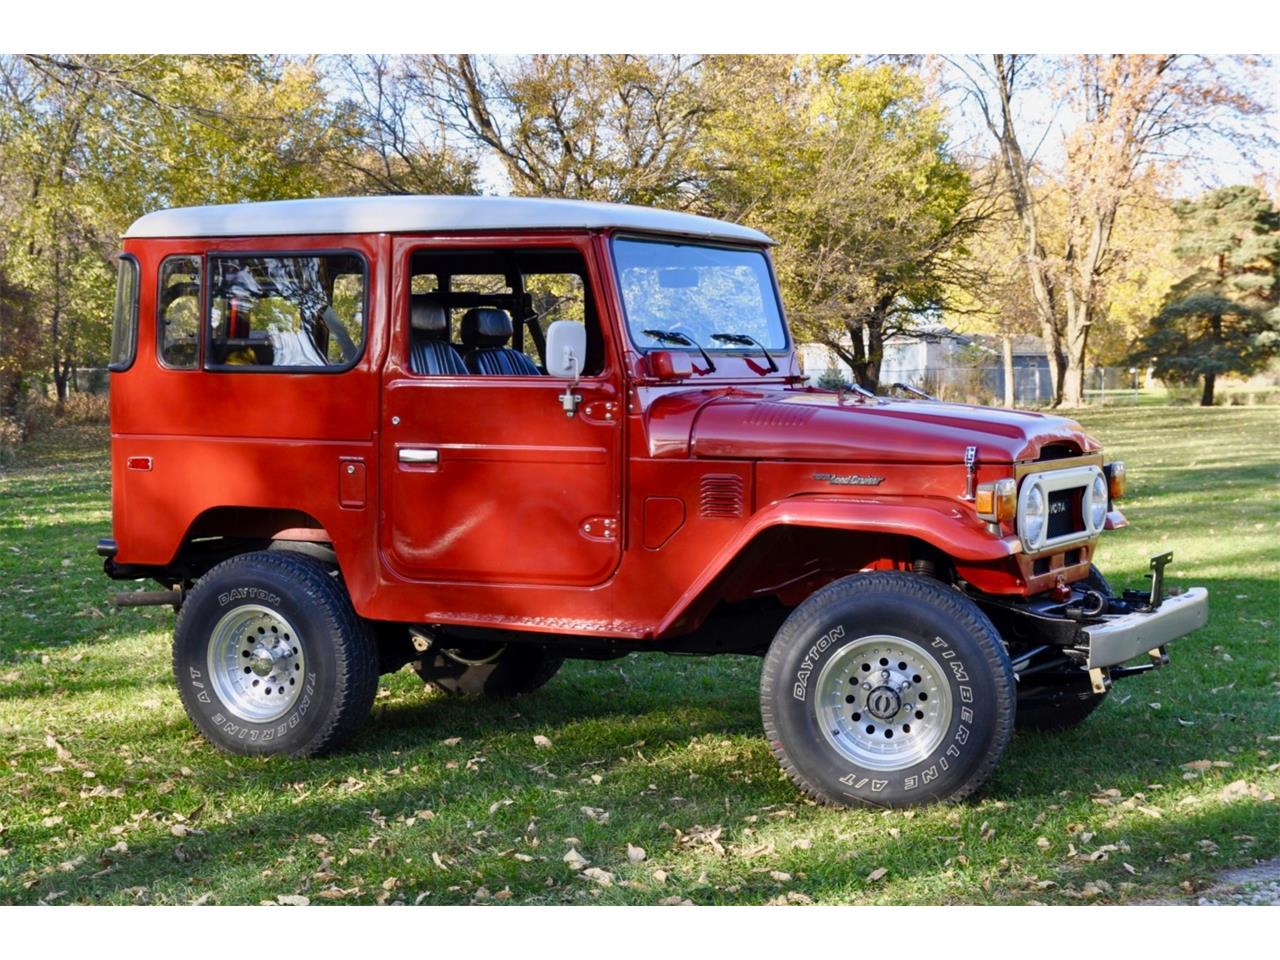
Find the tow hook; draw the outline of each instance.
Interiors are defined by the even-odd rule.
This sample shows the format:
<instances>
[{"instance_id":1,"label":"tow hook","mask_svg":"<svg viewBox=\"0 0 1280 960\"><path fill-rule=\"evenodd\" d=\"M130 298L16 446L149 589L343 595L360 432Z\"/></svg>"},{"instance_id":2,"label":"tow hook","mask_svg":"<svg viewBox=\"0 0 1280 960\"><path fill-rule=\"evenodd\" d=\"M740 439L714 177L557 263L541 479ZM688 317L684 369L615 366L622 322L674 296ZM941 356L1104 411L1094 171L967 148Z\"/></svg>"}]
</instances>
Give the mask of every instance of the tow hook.
<instances>
[{"instance_id":1,"label":"tow hook","mask_svg":"<svg viewBox=\"0 0 1280 960\"><path fill-rule=\"evenodd\" d=\"M1106 693L1110 686L1112 681L1110 668L1100 667L1095 667L1089 669L1089 674L1091 686L1093 693L1101 695Z\"/></svg>"}]
</instances>

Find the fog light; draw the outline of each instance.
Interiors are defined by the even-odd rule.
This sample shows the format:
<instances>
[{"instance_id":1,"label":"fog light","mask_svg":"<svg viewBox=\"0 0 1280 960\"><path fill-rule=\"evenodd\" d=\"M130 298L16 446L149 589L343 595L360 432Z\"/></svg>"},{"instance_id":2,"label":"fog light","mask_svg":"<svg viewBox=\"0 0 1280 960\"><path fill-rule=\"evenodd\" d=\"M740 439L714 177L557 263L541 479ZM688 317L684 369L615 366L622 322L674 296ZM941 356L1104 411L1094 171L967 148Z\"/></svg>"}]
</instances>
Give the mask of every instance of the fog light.
<instances>
[{"instance_id":1,"label":"fog light","mask_svg":"<svg viewBox=\"0 0 1280 960\"><path fill-rule=\"evenodd\" d=\"M975 491L975 508L979 517L985 521L1003 523L1012 521L1016 514L1016 482L1009 477L997 481L980 484Z\"/></svg>"},{"instance_id":2,"label":"fog light","mask_svg":"<svg viewBox=\"0 0 1280 960\"><path fill-rule=\"evenodd\" d=\"M1114 461L1104 466L1104 471L1107 475L1111 501L1117 500L1125 495L1126 481L1125 466L1123 461Z\"/></svg>"}]
</instances>

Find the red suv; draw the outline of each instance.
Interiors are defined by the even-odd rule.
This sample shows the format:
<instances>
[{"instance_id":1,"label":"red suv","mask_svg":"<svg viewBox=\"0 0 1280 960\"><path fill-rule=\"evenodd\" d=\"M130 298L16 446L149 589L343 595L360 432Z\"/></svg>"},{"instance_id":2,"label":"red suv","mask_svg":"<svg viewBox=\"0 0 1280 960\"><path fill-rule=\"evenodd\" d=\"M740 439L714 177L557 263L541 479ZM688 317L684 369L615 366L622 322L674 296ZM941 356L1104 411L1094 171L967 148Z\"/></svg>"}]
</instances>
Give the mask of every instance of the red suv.
<instances>
[{"instance_id":1,"label":"red suv","mask_svg":"<svg viewBox=\"0 0 1280 960\"><path fill-rule=\"evenodd\" d=\"M1206 622L1204 589L1164 598L1157 557L1150 591L1115 593L1091 563L1099 535L1126 522L1115 508L1125 474L1076 423L1056 416L941 403L908 388L900 398L813 389L799 372L763 234L739 225L656 209L552 200L475 197L384 197L289 201L160 211L138 219L125 236L116 301L111 390L114 537L98 544L110 578L157 580L166 590L120 594L120 603L169 603L178 608L173 668L189 716L214 745L237 753L310 755L352 737L369 711L379 675L411 664L426 682L456 693L510 696L539 688L568 657L613 658L635 651L761 654L763 727L782 768L806 794L830 803L896 806L965 796L984 783L1018 724L1043 729L1075 725L1102 701L1112 679L1164 663L1164 644Z\"/></svg>"}]
</instances>

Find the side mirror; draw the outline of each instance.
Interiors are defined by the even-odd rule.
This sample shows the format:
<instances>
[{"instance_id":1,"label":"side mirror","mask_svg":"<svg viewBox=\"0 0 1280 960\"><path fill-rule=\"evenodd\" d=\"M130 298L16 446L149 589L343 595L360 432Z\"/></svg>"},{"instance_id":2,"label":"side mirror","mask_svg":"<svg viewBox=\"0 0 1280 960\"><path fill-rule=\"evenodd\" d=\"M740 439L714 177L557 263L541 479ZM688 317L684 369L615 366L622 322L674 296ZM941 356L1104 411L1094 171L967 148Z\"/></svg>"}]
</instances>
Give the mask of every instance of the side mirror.
<instances>
[{"instance_id":1,"label":"side mirror","mask_svg":"<svg viewBox=\"0 0 1280 960\"><path fill-rule=\"evenodd\" d=\"M550 324L545 337L547 374L552 377L569 379L576 383L580 377L585 362L586 352L586 330L583 324L567 320L559 320Z\"/></svg>"}]
</instances>

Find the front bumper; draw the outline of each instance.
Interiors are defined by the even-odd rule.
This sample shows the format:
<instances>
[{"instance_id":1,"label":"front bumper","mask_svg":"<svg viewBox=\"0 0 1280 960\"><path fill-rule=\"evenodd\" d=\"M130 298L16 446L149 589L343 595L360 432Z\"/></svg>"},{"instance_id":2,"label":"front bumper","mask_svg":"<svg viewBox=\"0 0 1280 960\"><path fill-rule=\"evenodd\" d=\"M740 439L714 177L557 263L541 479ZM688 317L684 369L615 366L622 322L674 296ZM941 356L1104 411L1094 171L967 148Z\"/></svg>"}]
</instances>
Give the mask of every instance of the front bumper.
<instances>
[{"instance_id":1,"label":"front bumper","mask_svg":"<svg viewBox=\"0 0 1280 960\"><path fill-rule=\"evenodd\" d=\"M1156 610L1118 615L1080 629L1088 646L1087 668L1091 669L1115 666L1146 653L1156 651L1164 645L1205 625L1208 617L1208 596L1206 588L1194 587L1180 594L1166 598Z\"/></svg>"}]
</instances>

